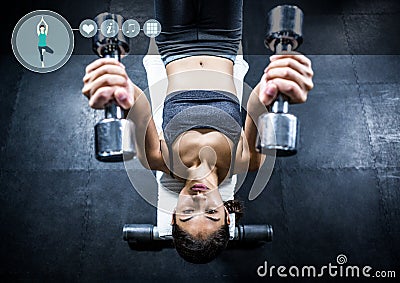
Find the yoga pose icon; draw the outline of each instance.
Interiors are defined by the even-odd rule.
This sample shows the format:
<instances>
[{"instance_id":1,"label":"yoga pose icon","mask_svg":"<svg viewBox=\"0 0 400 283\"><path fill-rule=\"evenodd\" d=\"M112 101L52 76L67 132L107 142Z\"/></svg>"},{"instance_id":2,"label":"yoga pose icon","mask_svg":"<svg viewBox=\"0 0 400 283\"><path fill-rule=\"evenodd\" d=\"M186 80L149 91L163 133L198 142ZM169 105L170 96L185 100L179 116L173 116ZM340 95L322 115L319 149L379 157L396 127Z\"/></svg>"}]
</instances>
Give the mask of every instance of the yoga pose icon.
<instances>
[{"instance_id":1,"label":"yoga pose icon","mask_svg":"<svg viewBox=\"0 0 400 283\"><path fill-rule=\"evenodd\" d=\"M42 68L45 67L44 62L44 52L49 52L47 53L53 54L54 52L47 44L48 25L42 15L42 17L37 26L38 42L38 48L40 55L40 59Z\"/></svg>"}]
</instances>

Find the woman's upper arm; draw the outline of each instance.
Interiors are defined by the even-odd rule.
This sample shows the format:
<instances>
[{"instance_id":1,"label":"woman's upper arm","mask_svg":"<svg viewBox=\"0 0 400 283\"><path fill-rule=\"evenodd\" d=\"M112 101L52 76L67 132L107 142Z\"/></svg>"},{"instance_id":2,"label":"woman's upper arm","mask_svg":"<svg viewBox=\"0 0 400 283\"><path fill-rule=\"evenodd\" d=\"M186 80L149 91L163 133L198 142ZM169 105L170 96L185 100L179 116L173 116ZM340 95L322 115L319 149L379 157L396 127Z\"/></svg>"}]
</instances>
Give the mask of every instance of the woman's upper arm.
<instances>
[{"instance_id":1,"label":"woman's upper arm","mask_svg":"<svg viewBox=\"0 0 400 283\"><path fill-rule=\"evenodd\" d=\"M163 138L161 137L160 136L159 142L160 146L160 150L156 152L157 151L153 151L153 152L149 154L148 159L149 167L150 170L154 170L161 171L168 174L170 173L168 168L165 162L168 158L168 154L167 153L165 157L162 152L165 151L167 147L166 146Z\"/></svg>"},{"instance_id":2,"label":"woman's upper arm","mask_svg":"<svg viewBox=\"0 0 400 283\"><path fill-rule=\"evenodd\" d=\"M234 173L237 174L254 171L258 170L260 166L262 158L261 154L257 152L256 152L249 146L248 141L244 132L242 132L242 135L240 141L239 141L237 150L236 155L236 160L235 164Z\"/></svg>"}]
</instances>

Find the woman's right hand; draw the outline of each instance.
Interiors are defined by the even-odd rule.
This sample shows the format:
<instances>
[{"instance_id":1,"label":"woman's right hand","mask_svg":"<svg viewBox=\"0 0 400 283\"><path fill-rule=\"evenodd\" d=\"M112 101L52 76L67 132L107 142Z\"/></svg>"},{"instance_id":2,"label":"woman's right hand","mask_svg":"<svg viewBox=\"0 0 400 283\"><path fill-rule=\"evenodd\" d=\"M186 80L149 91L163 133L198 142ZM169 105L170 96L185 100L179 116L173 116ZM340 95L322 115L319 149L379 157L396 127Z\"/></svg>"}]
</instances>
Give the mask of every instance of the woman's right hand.
<instances>
[{"instance_id":1,"label":"woman's right hand","mask_svg":"<svg viewBox=\"0 0 400 283\"><path fill-rule=\"evenodd\" d=\"M83 81L84 85L81 92L88 98L90 107L97 109L103 109L105 105L114 100L121 108L128 110L134 105L135 86L129 78L126 72L125 67L122 63L115 59L111 58L101 58L93 62L86 67L85 74Z\"/></svg>"}]
</instances>

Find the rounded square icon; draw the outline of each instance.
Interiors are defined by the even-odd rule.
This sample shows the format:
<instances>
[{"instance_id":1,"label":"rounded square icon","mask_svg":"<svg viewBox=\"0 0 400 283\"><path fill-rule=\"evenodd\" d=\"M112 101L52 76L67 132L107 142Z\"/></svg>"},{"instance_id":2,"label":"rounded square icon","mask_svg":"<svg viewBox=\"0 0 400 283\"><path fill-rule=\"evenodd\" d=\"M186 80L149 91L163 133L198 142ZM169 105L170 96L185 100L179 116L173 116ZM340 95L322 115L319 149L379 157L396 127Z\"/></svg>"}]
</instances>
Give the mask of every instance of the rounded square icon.
<instances>
[{"instance_id":1,"label":"rounded square icon","mask_svg":"<svg viewBox=\"0 0 400 283\"><path fill-rule=\"evenodd\" d=\"M12 35L11 42L13 52L18 61L26 68L32 71L40 73L46 73L54 71L63 66L69 59L72 54L74 46L74 37L72 29L67 20L57 13L49 10L37 10L27 14L19 20L14 28Z\"/></svg>"},{"instance_id":2,"label":"rounded square icon","mask_svg":"<svg viewBox=\"0 0 400 283\"><path fill-rule=\"evenodd\" d=\"M161 25L158 21L154 19L150 19L144 23L143 29L146 36L151 37L157 37L161 32Z\"/></svg>"}]
</instances>

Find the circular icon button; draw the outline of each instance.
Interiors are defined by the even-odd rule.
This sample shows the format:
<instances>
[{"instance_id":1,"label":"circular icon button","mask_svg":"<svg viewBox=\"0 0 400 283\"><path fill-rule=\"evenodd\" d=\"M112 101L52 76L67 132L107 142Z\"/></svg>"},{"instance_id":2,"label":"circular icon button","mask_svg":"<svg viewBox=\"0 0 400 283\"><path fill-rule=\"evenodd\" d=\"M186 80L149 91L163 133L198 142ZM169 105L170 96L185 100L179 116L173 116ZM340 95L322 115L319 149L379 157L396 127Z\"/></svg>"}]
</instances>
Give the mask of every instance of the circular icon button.
<instances>
[{"instance_id":1,"label":"circular icon button","mask_svg":"<svg viewBox=\"0 0 400 283\"><path fill-rule=\"evenodd\" d=\"M140 25L137 21L132 19L129 19L125 21L122 26L122 31L124 35L131 38L135 37L139 34L140 30Z\"/></svg>"},{"instance_id":2,"label":"circular icon button","mask_svg":"<svg viewBox=\"0 0 400 283\"><path fill-rule=\"evenodd\" d=\"M89 38L94 36L97 33L98 27L95 21L90 19L85 19L87 20L82 21L79 27L79 30L82 36Z\"/></svg>"},{"instance_id":3,"label":"circular icon button","mask_svg":"<svg viewBox=\"0 0 400 283\"><path fill-rule=\"evenodd\" d=\"M161 25L158 21L154 19L149 19L151 20L146 21L143 27L144 33L149 37L157 37L161 32Z\"/></svg>"},{"instance_id":4,"label":"circular icon button","mask_svg":"<svg viewBox=\"0 0 400 283\"><path fill-rule=\"evenodd\" d=\"M72 29L68 22L60 15L49 10L37 10L27 14L18 21L13 31L11 41L13 53L19 62L26 68L32 71L40 73L46 73L54 71L63 66L69 59L73 51L74 45L74 37Z\"/></svg>"},{"instance_id":5,"label":"circular icon button","mask_svg":"<svg viewBox=\"0 0 400 283\"><path fill-rule=\"evenodd\" d=\"M114 37L118 34L119 30L119 26L117 22L115 20L111 19L108 19L103 22L102 22L100 30L105 37Z\"/></svg>"}]
</instances>

